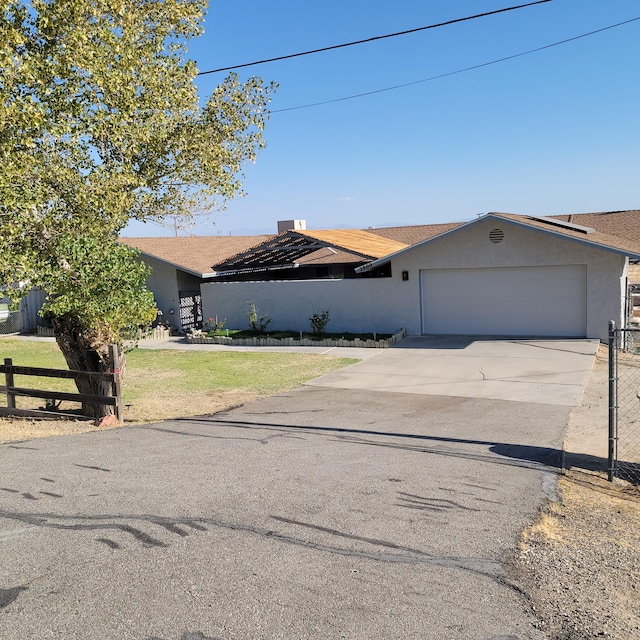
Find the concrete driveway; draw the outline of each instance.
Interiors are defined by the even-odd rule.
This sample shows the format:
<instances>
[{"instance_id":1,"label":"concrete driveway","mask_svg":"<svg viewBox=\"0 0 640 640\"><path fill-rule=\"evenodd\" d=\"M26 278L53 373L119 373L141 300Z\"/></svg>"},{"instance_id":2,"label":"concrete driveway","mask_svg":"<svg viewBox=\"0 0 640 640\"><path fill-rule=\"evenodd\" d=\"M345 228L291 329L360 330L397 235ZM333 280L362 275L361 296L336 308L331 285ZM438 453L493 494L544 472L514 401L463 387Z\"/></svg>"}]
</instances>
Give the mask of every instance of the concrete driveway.
<instances>
[{"instance_id":1,"label":"concrete driveway","mask_svg":"<svg viewBox=\"0 0 640 640\"><path fill-rule=\"evenodd\" d=\"M395 391L431 386L390 384L388 378L405 375L411 361L419 374L430 352L409 341L402 348L381 352L361 364L377 365L388 391L311 386L250 403L219 415L64 437L0 444L0 637L6 640L30 638L76 640L212 640L297 639L544 640L508 558L523 528L534 521L543 502L553 496L569 405L493 399ZM551 354L573 353L585 369L590 343L571 342L567 348L553 347Z\"/></svg>"},{"instance_id":2,"label":"concrete driveway","mask_svg":"<svg viewBox=\"0 0 640 640\"><path fill-rule=\"evenodd\" d=\"M491 399L575 406L579 404L599 343L594 340L563 340L483 339L444 336L440 337L408 337L393 348L378 352L375 356L344 369L313 380L309 385L336 388L370 390L375 391Z\"/></svg>"}]
</instances>

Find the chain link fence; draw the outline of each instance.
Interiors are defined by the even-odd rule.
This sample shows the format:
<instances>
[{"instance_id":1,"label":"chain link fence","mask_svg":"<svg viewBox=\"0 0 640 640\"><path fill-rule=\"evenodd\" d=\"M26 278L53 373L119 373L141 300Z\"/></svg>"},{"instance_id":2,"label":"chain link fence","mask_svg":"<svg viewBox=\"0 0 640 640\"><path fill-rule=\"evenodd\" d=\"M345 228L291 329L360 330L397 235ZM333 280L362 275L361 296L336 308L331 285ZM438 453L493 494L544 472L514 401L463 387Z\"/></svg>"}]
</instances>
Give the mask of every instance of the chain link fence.
<instances>
[{"instance_id":1,"label":"chain link fence","mask_svg":"<svg viewBox=\"0 0 640 640\"><path fill-rule=\"evenodd\" d=\"M609 435L610 439L609 452L609 479L618 478L640 485L640 328L615 329L611 326L610 337L609 370L610 374L609 395Z\"/></svg>"},{"instance_id":2,"label":"chain link fence","mask_svg":"<svg viewBox=\"0 0 640 640\"><path fill-rule=\"evenodd\" d=\"M21 311L5 311L4 309L0 309L0 335L8 335L20 333L22 329L22 315Z\"/></svg>"}]
</instances>

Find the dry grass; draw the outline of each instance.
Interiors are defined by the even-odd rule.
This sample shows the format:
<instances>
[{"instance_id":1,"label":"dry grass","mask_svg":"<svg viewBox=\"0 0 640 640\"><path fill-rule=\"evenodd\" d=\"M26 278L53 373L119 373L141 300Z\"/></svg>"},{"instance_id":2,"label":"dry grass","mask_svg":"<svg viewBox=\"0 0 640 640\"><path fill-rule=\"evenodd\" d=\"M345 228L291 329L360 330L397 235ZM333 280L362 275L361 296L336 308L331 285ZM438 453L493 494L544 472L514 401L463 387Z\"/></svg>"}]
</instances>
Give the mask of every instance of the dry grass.
<instances>
[{"instance_id":1,"label":"dry grass","mask_svg":"<svg viewBox=\"0 0 640 640\"><path fill-rule=\"evenodd\" d=\"M543 513L538 520L538 521L523 531L520 545L523 550L531 539L542 539L566 544L566 540L563 537L563 528L554 513Z\"/></svg>"},{"instance_id":2,"label":"dry grass","mask_svg":"<svg viewBox=\"0 0 640 640\"><path fill-rule=\"evenodd\" d=\"M124 419L126 425L160 421L173 418L212 414L255 399L294 388L313 378L355 362L351 359L307 354L287 353L166 350L140 350L129 352L123 385ZM6 418L0 420L0 442L58 435L77 434L97 429L92 422L79 420L50 420ZM4 339L0 340L0 356L13 358L14 364L52 368L67 368L55 343ZM76 388L71 381L16 376L16 385L74 392ZM37 408L43 404L42 399L18 398L18 408ZM77 404L64 402L62 408L68 410L78 408ZM0 403L5 403L5 396L0 393Z\"/></svg>"},{"instance_id":3,"label":"dry grass","mask_svg":"<svg viewBox=\"0 0 640 640\"><path fill-rule=\"evenodd\" d=\"M573 470L559 480L561 501L552 504L542 515L538 522L526 531L516 554L519 584L528 592L532 608L548 638L555 640L583 640L588 638L607 637L619 639L640 638L640 611L638 596L640 557L640 493L639 488L622 482L609 483L604 476L594 473Z\"/></svg>"}]
</instances>

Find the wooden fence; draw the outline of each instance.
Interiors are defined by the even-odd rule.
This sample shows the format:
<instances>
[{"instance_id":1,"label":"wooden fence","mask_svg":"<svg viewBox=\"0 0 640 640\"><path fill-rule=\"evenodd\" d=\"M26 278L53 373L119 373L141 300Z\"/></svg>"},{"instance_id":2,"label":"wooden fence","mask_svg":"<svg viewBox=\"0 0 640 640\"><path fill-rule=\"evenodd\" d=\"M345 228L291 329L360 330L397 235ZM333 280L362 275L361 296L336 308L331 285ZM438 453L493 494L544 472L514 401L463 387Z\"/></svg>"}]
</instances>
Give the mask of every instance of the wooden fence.
<instances>
[{"instance_id":1,"label":"wooden fence","mask_svg":"<svg viewBox=\"0 0 640 640\"><path fill-rule=\"evenodd\" d=\"M123 408L121 391L120 368L117 364L110 373L101 373L19 366L13 364L11 358L6 358L0 368L0 374L5 373L5 385L0 387L0 392L7 395L7 407L0 407L0 416L12 415L17 416L46 417L68 417L89 419L85 415L77 413L38 409L22 409L16 407L16 396L40 398L50 401L71 401L115 407L115 415L120 423L123 419ZM111 383L112 394L108 396L84 394L18 387L14 383L14 375L44 377L62 379L105 381ZM111 362L120 363L118 352L116 345L111 345L110 350Z\"/></svg>"}]
</instances>

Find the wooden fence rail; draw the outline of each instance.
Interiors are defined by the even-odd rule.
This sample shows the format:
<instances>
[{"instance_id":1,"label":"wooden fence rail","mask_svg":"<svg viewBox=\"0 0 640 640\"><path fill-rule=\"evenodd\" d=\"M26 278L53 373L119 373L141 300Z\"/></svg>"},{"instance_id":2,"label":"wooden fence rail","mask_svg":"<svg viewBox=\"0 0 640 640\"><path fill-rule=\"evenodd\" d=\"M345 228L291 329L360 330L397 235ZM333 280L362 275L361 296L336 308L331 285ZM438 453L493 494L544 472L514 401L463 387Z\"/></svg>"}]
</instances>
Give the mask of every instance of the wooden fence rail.
<instances>
[{"instance_id":1,"label":"wooden fence rail","mask_svg":"<svg viewBox=\"0 0 640 640\"><path fill-rule=\"evenodd\" d=\"M7 395L7 407L0 407L0 416L5 415L43 417L65 417L88 418L83 414L50 410L22 409L16 407L16 396L38 398L50 400L64 400L101 405L114 406L116 418L121 422L123 418L123 408L121 390L120 367L115 365L111 373L102 373L32 367L13 365L11 358L4 358L4 365L0 365L0 374L5 373L5 385L0 387L0 392ZM45 377L63 379L104 381L111 384L112 395L108 396L64 392L18 387L14 383L14 375ZM117 346L112 345L110 354L113 362L119 362Z\"/></svg>"}]
</instances>

